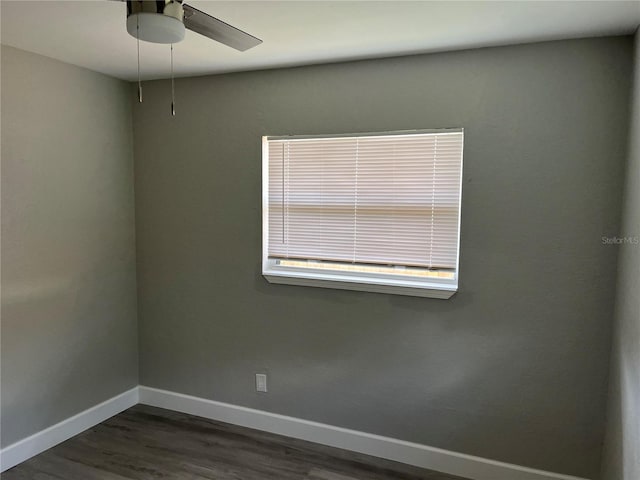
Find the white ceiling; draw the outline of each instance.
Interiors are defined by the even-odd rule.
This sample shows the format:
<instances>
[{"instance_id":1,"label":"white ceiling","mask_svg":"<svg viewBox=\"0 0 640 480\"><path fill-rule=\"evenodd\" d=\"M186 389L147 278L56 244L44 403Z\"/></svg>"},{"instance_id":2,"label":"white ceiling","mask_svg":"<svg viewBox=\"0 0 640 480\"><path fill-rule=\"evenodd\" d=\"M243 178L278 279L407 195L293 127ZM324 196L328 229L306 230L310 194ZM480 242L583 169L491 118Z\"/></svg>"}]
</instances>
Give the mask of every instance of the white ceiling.
<instances>
[{"instance_id":1,"label":"white ceiling","mask_svg":"<svg viewBox=\"0 0 640 480\"><path fill-rule=\"evenodd\" d=\"M640 23L640 1L514 1L508 2L454 1L216 1L184 0L189 4L262 39L265 43L245 52L239 52L189 31L184 41L175 46L175 67L177 76L196 75L319 63L559 39L632 33ZM125 32L126 5L118 1L3 1L0 5L2 43L128 80L136 79L136 41ZM141 66L144 79L169 77L169 46L141 42Z\"/></svg>"}]
</instances>

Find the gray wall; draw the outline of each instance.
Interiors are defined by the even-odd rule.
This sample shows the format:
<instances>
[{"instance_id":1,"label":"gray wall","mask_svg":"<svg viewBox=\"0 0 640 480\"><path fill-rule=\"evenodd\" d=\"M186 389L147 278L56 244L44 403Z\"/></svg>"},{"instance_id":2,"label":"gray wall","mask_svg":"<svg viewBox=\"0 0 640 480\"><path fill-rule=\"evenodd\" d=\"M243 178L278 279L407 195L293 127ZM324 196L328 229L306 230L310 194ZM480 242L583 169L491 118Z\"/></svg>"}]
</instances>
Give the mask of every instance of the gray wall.
<instances>
[{"instance_id":1,"label":"gray wall","mask_svg":"<svg viewBox=\"0 0 640 480\"><path fill-rule=\"evenodd\" d=\"M135 157L141 384L543 469L591 477L599 475L608 373L617 249L601 245L601 236L619 233L622 182L627 146L628 107L632 59L632 37L616 37L518 46L300 68L183 79L177 81L177 118L169 116L170 84L164 80L145 84L145 103L134 105ZM314 134L441 127L465 127L465 164L463 194L460 292L449 301L269 284L261 277L261 135ZM269 394L254 392L254 372L269 372Z\"/></svg>"},{"instance_id":2,"label":"gray wall","mask_svg":"<svg viewBox=\"0 0 640 480\"><path fill-rule=\"evenodd\" d=\"M603 479L608 480L640 480L640 218L640 31L636 31L635 40L635 70L626 184L625 188L623 224L618 236L629 238L631 243L625 243L620 246L616 311L616 326L614 334L611 368L611 380L607 429L603 467Z\"/></svg>"},{"instance_id":3,"label":"gray wall","mask_svg":"<svg viewBox=\"0 0 640 480\"><path fill-rule=\"evenodd\" d=\"M2 310L1 339L2 447L10 444L137 385L137 348L134 209L131 109L128 83L3 45L1 64L2 75L1 110L2 200Z\"/></svg>"}]
</instances>

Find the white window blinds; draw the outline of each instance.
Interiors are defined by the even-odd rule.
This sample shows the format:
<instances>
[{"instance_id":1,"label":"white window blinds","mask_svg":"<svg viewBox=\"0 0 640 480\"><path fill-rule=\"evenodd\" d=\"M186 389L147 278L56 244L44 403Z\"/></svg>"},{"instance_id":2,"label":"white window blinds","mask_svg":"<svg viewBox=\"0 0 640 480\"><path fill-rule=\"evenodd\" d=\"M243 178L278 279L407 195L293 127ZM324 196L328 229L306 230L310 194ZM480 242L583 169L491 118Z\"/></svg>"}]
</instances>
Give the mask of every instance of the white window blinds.
<instances>
[{"instance_id":1,"label":"white window blinds","mask_svg":"<svg viewBox=\"0 0 640 480\"><path fill-rule=\"evenodd\" d=\"M448 131L443 133L396 134L352 137L268 139L268 258L331 261L344 263L415 267L456 270L458 251L463 131Z\"/></svg>"}]
</instances>

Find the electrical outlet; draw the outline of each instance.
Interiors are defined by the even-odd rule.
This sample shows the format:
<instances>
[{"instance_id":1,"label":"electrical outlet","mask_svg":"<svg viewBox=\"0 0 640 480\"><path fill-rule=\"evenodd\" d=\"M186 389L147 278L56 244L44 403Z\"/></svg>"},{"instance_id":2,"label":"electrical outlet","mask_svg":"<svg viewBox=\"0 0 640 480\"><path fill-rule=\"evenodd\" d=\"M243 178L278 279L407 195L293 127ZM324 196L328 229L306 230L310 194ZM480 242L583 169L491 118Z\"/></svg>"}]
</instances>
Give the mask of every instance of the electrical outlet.
<instances>
[{"instance_id":1,"label":"electrical outlet","mask_svg":"<svg viewBox=\"0 0 640 480\"><path fill-rule=\"evenodd\" d=\"M267 392L267 375L265 374L256 374L256 390L259 392Z\"/></svg>"}]
</instances>

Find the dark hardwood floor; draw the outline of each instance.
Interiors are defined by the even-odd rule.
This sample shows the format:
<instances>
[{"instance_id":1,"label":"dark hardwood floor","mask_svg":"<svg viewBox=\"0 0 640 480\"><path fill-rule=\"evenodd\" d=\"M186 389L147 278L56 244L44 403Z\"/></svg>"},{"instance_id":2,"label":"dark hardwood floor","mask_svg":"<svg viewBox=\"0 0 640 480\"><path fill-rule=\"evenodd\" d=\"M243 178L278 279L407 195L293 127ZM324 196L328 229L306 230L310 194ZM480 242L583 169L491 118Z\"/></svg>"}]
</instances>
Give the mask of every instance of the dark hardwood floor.
<instances>
[{"instance_id":1,"label":"dark hardwood floor","mask_svg":"<svg viewBox=\"0 0 640 480\"><path fill-rule=\"evenodd\" d=\"M164 479L179 480L401 480L460 480L460 478L333 448L143 405L138 405L13 468L2 474L2 480L160 480Z\"/></svg>"}]
</instances>

